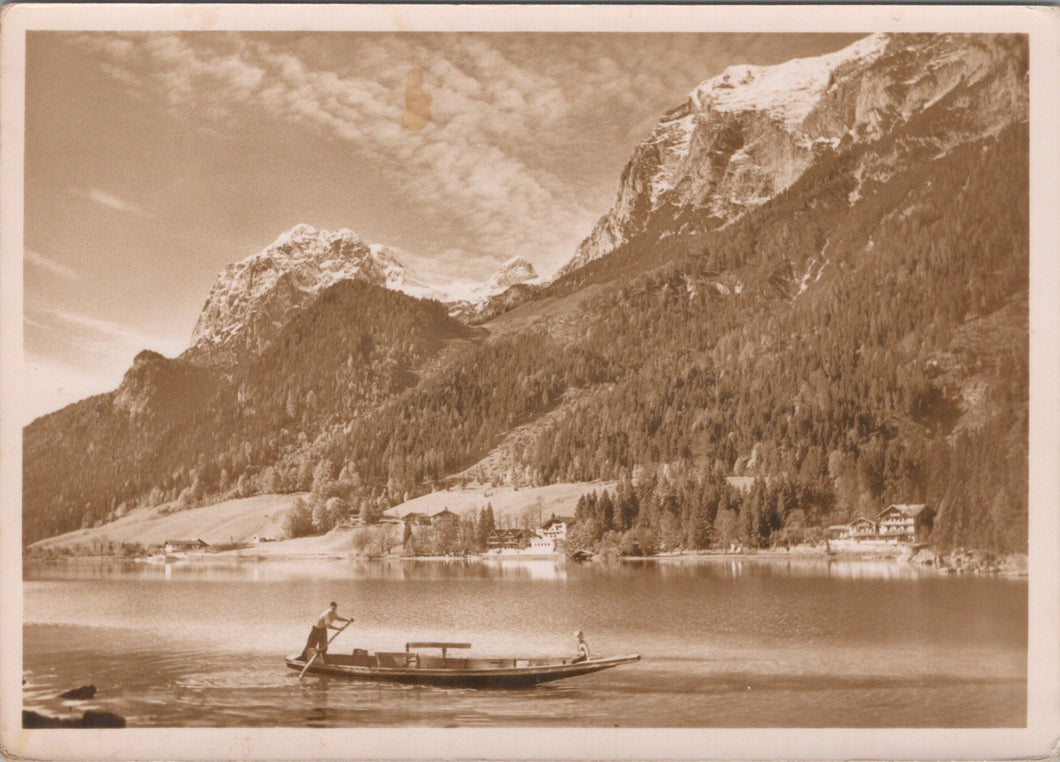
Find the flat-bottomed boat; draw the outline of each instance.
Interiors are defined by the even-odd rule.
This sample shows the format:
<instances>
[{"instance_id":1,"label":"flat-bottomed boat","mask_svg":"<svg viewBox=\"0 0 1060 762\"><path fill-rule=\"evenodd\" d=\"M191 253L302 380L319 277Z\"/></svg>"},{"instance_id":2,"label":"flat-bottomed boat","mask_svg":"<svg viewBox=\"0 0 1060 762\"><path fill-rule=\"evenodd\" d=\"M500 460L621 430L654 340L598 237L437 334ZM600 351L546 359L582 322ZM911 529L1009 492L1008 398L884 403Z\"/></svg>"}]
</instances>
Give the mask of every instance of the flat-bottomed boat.
<instances>
[{"instance_id":1,"label":"flat-bottomed boat","mask_svg":"<svg viewBox=\"0 0 1060 762\"><path fill-rule=\"evenodd\" d=\"M316 654L313 650L285 657L287 667L304 672L357 679L436 685L472 687L527 687L556 680L595 672L640 660L640 654L601 658L594 658L578 661L573 658L470 658L449 656L449 650L471 648L469 643L429 642L408 642L404 651L370 653L362 649L355 649L352 654ZM417 649L441 649L441 655L419 653Z\"/></svg>"}]
</instances>

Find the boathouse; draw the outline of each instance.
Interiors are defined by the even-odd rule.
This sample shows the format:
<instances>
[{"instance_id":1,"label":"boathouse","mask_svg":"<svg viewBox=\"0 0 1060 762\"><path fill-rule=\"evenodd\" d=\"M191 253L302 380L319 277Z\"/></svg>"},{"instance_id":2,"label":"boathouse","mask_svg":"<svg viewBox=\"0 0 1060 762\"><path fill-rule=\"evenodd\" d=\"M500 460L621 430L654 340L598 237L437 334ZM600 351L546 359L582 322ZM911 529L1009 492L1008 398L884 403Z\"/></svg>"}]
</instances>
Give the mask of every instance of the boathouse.
<instances>
[{"instance_id":1,"label":"boathouse","mask_svg":"<svg viewBox=\"0 0 1060 762\"><path fill-rule=\"evenodd\" d=\"M210 546L199 538L194 540L166 540L164 547L164 552L168 554L177 553L183 553L199 551L204 551Z\"/></svg>"}]
</instances>

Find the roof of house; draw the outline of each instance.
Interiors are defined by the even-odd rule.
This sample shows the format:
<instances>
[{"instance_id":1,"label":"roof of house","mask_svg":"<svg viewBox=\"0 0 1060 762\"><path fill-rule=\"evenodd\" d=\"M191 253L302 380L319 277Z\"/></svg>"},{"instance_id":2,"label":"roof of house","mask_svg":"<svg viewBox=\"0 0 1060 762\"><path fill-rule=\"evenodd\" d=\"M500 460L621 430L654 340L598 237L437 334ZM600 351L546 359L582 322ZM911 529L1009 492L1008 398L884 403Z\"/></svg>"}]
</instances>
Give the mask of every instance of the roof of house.
<instances>
[{"instance_id":1,"label":"roof of house","mask_svg":"<svg viewBox=\"0 0 1060 762\"><path fill-rule=\"evenodd\" d=\"M927 504L891 504L878 515L882 516L892 509L898 510L903 516L907 517L914 518L927 509Z\"/></svg>"},{"instance_id":2,"label":"roof of house","mask_svg":"<svg viewBox=\"0 0 1060 762\"><path fill-rule=\"evenodd\" d=\"M575 521L574 517L562 516L557 516L553 514L550 519L541 525L542 528L547 528L555 524L560 523L571 524Z\"/></svg>"},{"instance_id":3,"label":"roof of house","mask_svg":"<svg viewBox=\"0 0 1060 762\"><path fill-rule=\"evenodd\" d=\"M532 531L522 528L507 528L505 529L498 529L493 531L490 536L492 538L518 537L535 536Z\"/></svg>"}]
</instances>

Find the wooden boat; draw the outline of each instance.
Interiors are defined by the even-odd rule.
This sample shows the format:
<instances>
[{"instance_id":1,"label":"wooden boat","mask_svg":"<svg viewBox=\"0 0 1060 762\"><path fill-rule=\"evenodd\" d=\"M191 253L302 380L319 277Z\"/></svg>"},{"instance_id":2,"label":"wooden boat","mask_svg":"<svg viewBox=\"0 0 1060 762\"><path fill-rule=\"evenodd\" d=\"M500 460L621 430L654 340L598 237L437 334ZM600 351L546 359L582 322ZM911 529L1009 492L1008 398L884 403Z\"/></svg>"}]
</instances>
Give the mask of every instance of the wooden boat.
<instances>
[{"instance_id":1,"label":"wooden boat","mask_svg":"<svg viewBox=\"0 0 1060 762\"><path fill-rule=\"evenodd\" d=\"M286 665L290 668L318 674L368 680L470 687L526 687L560 679L591 673L640 660L640 654L577 661L561 658L459 658L448 655L449 649L470 649L470 643L430 642L408 642L404 651L371 653L358 648L350 655L329 653L324 657L314 657L314 652L285 656ZM414 649L441 649L441 655L423 654Z\"/></svg>"}]
</instances>

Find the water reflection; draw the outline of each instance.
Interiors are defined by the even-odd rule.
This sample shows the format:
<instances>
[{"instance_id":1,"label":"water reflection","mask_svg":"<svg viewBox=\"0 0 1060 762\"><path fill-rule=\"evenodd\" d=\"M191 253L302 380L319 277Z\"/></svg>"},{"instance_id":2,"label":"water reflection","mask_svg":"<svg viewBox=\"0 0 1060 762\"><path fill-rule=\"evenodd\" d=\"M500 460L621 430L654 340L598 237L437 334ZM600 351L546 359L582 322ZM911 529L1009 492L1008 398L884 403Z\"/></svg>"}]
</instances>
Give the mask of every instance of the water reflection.
<instances>
[{"instance_id":1,"label":"water reflection","mask_svg":"<svg viewBox=\"0 0 1060 762\"><path fill-rule=\"evenodd\" d=\"M559 581L567 579L569 566L565 559L500 559L475 557L444 559L315 559L252 560L229 557L208 558L160 563L111 559L88 562L76 559L23 566L23 579L36 581L81 579L202 580L211 581L238 580L269 581L306 579L310 580L408 580L499 579Z\"/></svg>"},{"instance_id":2,"label":"water reflection","mask_svg":"<svg viewBox=\"0 0 1060 762\"><path fill-rule=\"evenodd\" d=\"M767 556L712 556L667 557L659 559L643 559L583 564L567 568L570 575L595 575L625 577L649 575L667 578L731 579L749 577L785 577L885 580L914 579L939 576L936 572L915 567L900 561L882 560L842 560L822 558L791 558Z\"/></svg>"}]
</instances>

